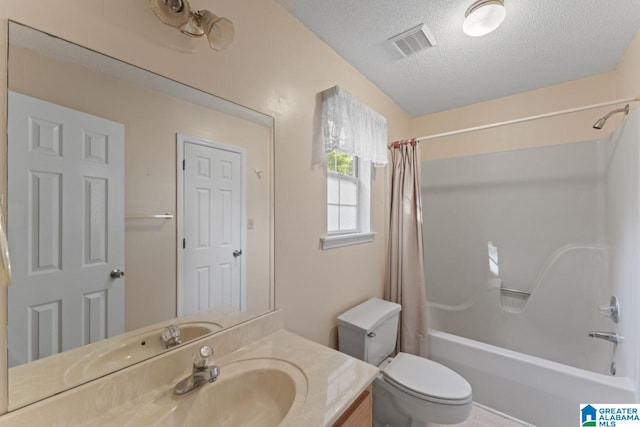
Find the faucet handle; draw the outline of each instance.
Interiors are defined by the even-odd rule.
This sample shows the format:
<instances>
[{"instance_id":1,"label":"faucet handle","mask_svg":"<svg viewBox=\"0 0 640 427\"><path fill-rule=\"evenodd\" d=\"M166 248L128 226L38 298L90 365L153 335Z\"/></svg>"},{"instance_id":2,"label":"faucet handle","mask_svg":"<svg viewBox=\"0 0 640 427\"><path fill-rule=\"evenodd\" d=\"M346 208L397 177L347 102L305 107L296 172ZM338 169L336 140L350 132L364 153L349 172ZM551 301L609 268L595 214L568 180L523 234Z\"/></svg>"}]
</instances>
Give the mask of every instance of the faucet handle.
<instances>
[{"instance_id":1,"label":"faucet handle","mask_svg":"<svg viewBox=\"0 0 640 427\"><path fill-rule=\"evenodd\" d=\"M598 311L603 315L607 317L611 318L614 323L618 323L619 319L619 314L620 308L618 300L616 296L612 296L609 304L602 304L597 306Z\"/></svg>"},{"instance_id":2,"label":"faucet handle","mask_svg":"<svg viewBox=\"0 0 640 427\"><path fill-rule=\"evenodd\" d=\"M181 330L179 326L175 324L174 324L167 326L163 331L162 335L165 337L170 338L176 338L180 337L181 334Z\"/></svg>"},{"instance_id":3,"label":"faucet handle","mask_svg":"<svg viewBox=\"0 0 640 427\"><path fill-rule=\"evenodd\" d=\"M179 326L174 324L168 326L162 331L161 336L161 340L165 348L172 347L181 344L181 330Z\"/></svg>"},{"instance_id":4,"label":"faucet handle","mask_svg":"<svg viewBox=\"0 0 640 427\"><path fill-rule=\"evenodd\" d=\"M207 345L203 345L194 355L193 360L193 364L194 368L198 368L199 369L203 368L207 366L210 358L213 357L213 349Z\"/></svg>"}]
</instances>

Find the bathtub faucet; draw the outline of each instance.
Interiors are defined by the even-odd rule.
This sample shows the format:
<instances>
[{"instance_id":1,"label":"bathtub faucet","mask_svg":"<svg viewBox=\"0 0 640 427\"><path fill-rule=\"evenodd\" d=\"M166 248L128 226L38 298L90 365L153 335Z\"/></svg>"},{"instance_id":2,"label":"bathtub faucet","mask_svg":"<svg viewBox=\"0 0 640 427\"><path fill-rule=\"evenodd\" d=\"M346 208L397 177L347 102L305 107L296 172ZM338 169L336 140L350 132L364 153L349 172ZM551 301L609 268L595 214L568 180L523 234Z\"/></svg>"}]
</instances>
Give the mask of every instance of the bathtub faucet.
<instances>
[{"instance_id":1,"label":"bathtub faucet","mask_svg":"<svg viewBox=\"0 0 640 427\"><path fill-rule=\"evenodd\" d=\"M591 331L587 334L592 338L597 338L606 340L615 344L618 344L620 340L618 334L614 332L605 332L595 331Z\"/></svg>"}]
</instances>

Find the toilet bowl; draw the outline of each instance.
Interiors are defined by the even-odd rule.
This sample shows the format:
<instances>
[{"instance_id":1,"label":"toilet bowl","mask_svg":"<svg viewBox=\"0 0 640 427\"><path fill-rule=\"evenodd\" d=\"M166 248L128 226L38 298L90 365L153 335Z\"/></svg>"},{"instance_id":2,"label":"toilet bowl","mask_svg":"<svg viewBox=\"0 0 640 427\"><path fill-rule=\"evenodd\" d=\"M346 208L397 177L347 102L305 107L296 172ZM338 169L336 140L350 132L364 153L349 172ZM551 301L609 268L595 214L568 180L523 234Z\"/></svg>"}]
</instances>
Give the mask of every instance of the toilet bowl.
<instances>
[{"instance_id":1,"label":"toilet bowl","mask_svg":"<svg viewBox=\"0 0 640 427\"><path fill-rule=\"evenodd\" d=\"M468 382L454 371L438 363L422 357L400 352L394 357L389 357L395 348L398 321L401 305L373 298L338 316L339 350L379 367L381 371L373 382L373 415L375 427L424 427L427 422L443 424L455 424L463 422L469 415L472 407L472 389Z\"/></svg>"},{"instance_id":2,"label":"toilet bowl","mask_svg":"<svg viewBox=\"0 0 640 427\"><path fill-rule=\"evenodd\" d=\"M424 358L400 352L396 357L384 362L380 372L373 384L374 414L374 423L375 427L396 426L424 426L426 421L442 424L459 424L468 418L472 405L472 392L471 387L465 379L452 370L440 364Z\"/></svg>"}]
</instances>

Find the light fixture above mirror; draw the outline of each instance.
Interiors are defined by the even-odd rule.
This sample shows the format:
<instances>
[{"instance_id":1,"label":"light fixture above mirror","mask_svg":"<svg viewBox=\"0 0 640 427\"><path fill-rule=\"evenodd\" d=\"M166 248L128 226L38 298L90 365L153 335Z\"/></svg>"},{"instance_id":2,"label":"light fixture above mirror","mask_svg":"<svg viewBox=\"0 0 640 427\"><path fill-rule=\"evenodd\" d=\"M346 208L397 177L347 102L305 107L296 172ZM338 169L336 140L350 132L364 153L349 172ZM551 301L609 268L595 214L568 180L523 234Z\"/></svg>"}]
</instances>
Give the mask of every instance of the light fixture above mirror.
<instances>
[{"instance_id":1,"label":"light fixture above mirror","mask_svg":"<svg viewBox=\"0 0 640 427\"><path fill-rule=\"evenodd\" d=\"M463 26L464 33L470 36L475 37L483 36L492 32L498 28L506 17L506 12L503 0L478 0L471 5L466 11Z\"/></svg>"},{"instance_id":2,"label":"light fixture above mirror","mask_svg":"<svg viewBox=\"0 0 640 427\"><path fill-rule=\"evenodd\" d=\"M187 0L149 0L150 7L161 22L178 29L183 33L191 37L206 37L211 48L218 51L224 50L232 43L234 36L234 25L229 19L219 17L208 10L192 11L192 10Z\"/></svg>"}]
</instances>

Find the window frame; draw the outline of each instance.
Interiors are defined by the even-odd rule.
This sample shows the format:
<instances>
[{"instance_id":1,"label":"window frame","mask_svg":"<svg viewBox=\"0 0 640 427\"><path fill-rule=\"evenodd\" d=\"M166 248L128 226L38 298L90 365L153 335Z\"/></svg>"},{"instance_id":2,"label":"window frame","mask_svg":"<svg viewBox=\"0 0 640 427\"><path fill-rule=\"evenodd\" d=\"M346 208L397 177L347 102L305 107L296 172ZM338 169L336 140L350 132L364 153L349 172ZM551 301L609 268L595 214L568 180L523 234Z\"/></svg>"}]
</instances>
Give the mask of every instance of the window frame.
<instances>
[{"instance_id":1,"label":"window frame","mask_svg":"<svg viewBox=\"0 0 640 427\"><path fill-rule=\"evenodd\" d=\"M373 242L376 232L371 232L371 194L372 172L372 165L370 161L365 161L357 156L351 156L355 159L354 176L342 174L334 171L337 169L337 157L334 161L333 172L329 168L328 162L325 169L326 175L327 196L325 202L325 211L327 216L326 223L326 229L327 235L321 238L321 248L324 250L364 243ZM329 204L329 178L337 178L340 186L340 179L348 180L357 184L357 228L352 230L337 230L329 231L329 206L340 206L340 204L333 203Z\"/></svg>"}]
</instances>

